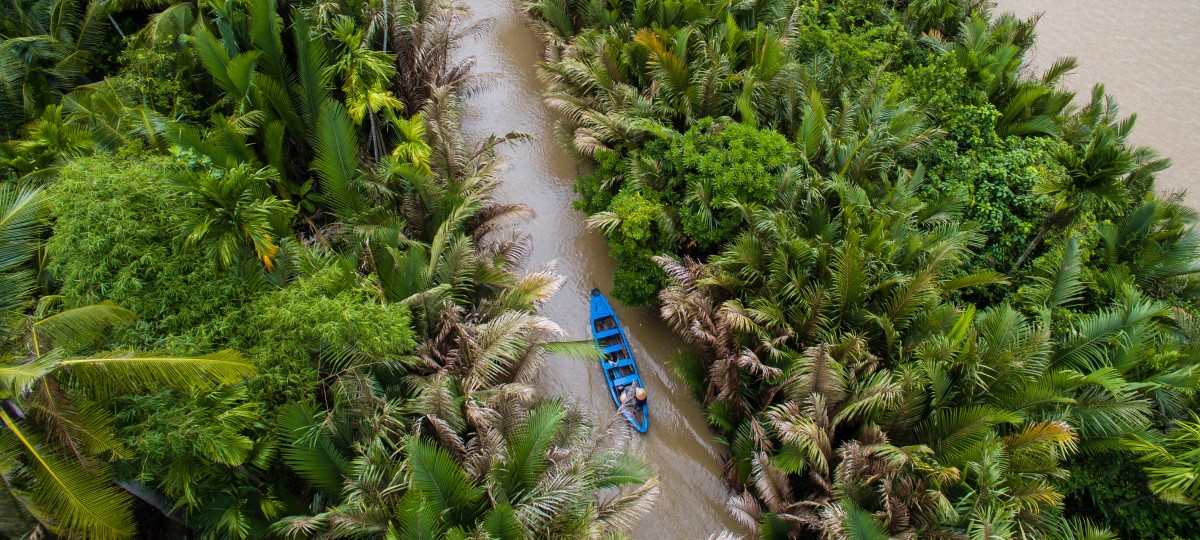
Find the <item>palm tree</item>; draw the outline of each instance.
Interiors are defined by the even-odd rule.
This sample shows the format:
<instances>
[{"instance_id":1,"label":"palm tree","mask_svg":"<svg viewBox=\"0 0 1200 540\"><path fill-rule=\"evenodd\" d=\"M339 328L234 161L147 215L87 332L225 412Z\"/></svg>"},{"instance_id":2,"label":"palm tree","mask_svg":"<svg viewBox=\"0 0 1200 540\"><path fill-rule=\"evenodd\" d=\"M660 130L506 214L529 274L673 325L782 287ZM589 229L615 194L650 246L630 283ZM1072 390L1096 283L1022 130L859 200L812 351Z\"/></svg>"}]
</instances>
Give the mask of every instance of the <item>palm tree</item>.
<instances>
[{"instance_id":1,"label":"palm tree","mask_svg":"<svg viewBox=\"0 0 1200 540\"><path fill-rule=\"evenodd\" d=\"M764 363L754 351L741 346L735 336L736 325L740 322L731 310L724 309L704 286L706 268L690 259L679 263L670 258L660 257L654 260L663 267L673 284L660 293L662 318L688 342L704 351L711 359L705 373L707 383L703 401L708 406L721 401L728 406L728 419L722 422L734 426L751 408L745 396L750 390L746 376L765 378L779 375L781 370Z\"/></svg>"},{"instance_id":2,"label":"palm tree","mask_svg":"<svg viewBox=\"0 0 1200 540\"><path fill-rule=\"evenodd\" d=\"M1143 453L1141 460L1150 465L1145 469L1150 479L1150 489L1165 501L1191 505L1195 505L1200 498L1200 480L1196 472L1200 467L1200 423L1194 415L1192 421L1179 422L1165 436L1161 442L1139 439L1134 444L1134 450Z\"/></svg>"},{"instance_id":3,"label":"palm tree","mask_svg":"<svg viewBox=\"0 0 1200 540\"><path fill-rule=\"evenodd\" d=\"M95 144L91 134L84 128L64 118L61 105L49 105L44 108L36 119L27 128L24 140L11 143L0 143L0 172L5 172L15 179L36 181L52 177L58 168L72 159L90 152Z\"/></svg>"},{"instance_id":4,"label":"palm tree","mask_svg":"<svg viewBox=\"0 0 1200 540\"><path fill-rule=\"evenodd\" d=\"M430 328L446 300L462 305L486 305L495 310L531 307L557 290L558 279L543 271L520 277L514 272L527 257L528 245L519 237L502 235L513 222L532 215L524 204L497 204L491 195L498 184L497 172L500 164L495 151L498 145L517 136L489 138L473 146L462 139L459 127L459 102L448 89L440 89L426 105L421 114L408 121L394 121L405 140L366 182L374 182L376 194L397 221L380 220L380 224L364 224L357 226L375 272L380 276L381 287L387 301L408 303L417 313L419 327Z\"/></svg>"},{"instance_id":5,"label":"palm tree","mask_svg":"<svg viewBox=\"0 0 1200 540\"><path fill-rule=\"evenodd\" d=\"M683 132L699 118L731 117L751 125L776 121L777 99L793 81L789 76L796 68L787 51L786 41L774 28L761 24L750 10L733 11L728 5L710 6L701 2L676 2L662 5L639 0L626 8L633 11L632 25L612 24L574 37L568 44L563 43L564 9L592 12L582 17L605 18L603 6L566 7L554 2L526 2L526 8L534 17L549 16L540 20L550 42L563 44L548 51L541 75L550 85L546 103L562 113L564 119L559 128L565 142L583 158L590 158L598 150L612 150L624 143L635 143L666 135L666 127ZM767 1L759 6L761 15L774 10Z\"/></svg>"},{"instance_id":6,"label":"palm tree","mask_svg":"<svg viewBox=\"0 0 1200 540\"><path fill-rule=\"evenodd\" d=\"M439 89L447 88L455 92L470 84L474 60L470 58L455 58L459 42L480 32L483 27L480 23L463 24L465 7L455 0L415 0L394 3L394 14L389 19L390 27L380 33L379 50L394 55L395 70L394 93L408 110L419 110Z\"/></svg>"},{"instance_id":7,"label":"palm tree","mask_svg":"<svg viewBox=\"0 0 1200 540\"><path fill-rule=\"evenodd\" d=\"M16 127L41 113L46 106L56 104L60 97L84 81L92 58L106 32L108 9L105 3L86 0L17 0L0 6L0 88L0 133L11 136Z\"/></svg>"},{"instance_id":8,"label":"palm tree","mask_svg":"<svg viewBox=\"0 0 1200 540\"><path fill-rule=\"evenodd\" d=\"M576 353L594 359L595 347L549 341L564 333L555 324L526 310L498 310L486 302L466 308L446 302L434 328L408 362L404 398L397 399L391 388L340 381L329 411L316 411L299 403L286 409L279 425L286 445L282 456L291 469L329 500L310 515L283 518L272 529L288 538L327 535L334 537L477 534L509 538L607 535L628 528L650 505L657 489L645 464L624 450L630 434L618 416L600 432L587 425L579 414L560 403L535 400L531 382L547 352ZM621 496L599 498L599 493L622 489ZM354 379L345 369L338 379Z\"/></svg>"},{"instance_id":9,"label":"palm tree","mask_svg":"<svg viewBox=\"0 0 1200 540\"><path fill-rule=\"evenodd\" d=\"M805 161L823 173L840 175L858 184L869 181L895 168L898 162L918 155L921 150L941 138L942 131L928 126L926 115L911 103L902 100L896 90L883 87L880 81L885 72L881 68L864 84L856 90L842 90L837 103L827 103L820 90L824 82L810 78L806 81L801 106L802 120L788 122L796 130L790 133L798 142Z\"/></svg>"},{"instance_id":10,"label":"palm tree","mask_svg":"<svg viewBox=\"0 0 1200 540\"><path fill-rule=\"evenodd\" d=\"M385 151L380 116L393 116L405 107L388 89L397 71L388 52L371 49L364 36L364 32L358 29L351 18L343 16L335 19L330 31L337 48L337 62L329 68L340 73L347 109L354 122L361 125L365 118L369 121L367 149L377 162Z\"/></svg>"},{"instance_id":11,"label":"palm tree","mask_svg":"<svg viewBox=\"0 0 1200 540\"><path fill-rule=\"evenodd\" d=\"M1048 178L1035 187L1035 193L1052 196L1053 202L1040 230L1014 266L1014 271L1018 269L1030 258L1052 227L1071 224L1079 215L1090 212L1101 212L1114 215L1129 202L1131 183L1150 173L1164 168L1167 162L1142 150L1129 147L1127 140L1136 120L1136 116L1117 121L1118 108L1115 100L1105 94L1103 84L1093 87L1092 100L1071 117L1064 136L1072 145L1055 153L1056 160L1067 170L1065 176Z\"/></svg>"},{"instance_id":12,"label":"palm tree","mask_svg":"<svg viewBox=\"0 0 1200 540\"><path fill-rule=\"evenodd\" d=\"M834 535L863 515L890 516L876 523L887 533L990 530L1029 534L1066 529L1052 480L1063 473L1062 461L1080 447L1092 451L1119 447L1120 439L1145 432L1152 400L1177 405L1191 383L1175 386L1177 365L1160 372L1141 361L1164 336L1169 310L1128 290L1110 308L1073 319L1068 335L1051 340L1052 314L1080 301L1079 246L1071 241L1055 260L1045 259L1021 297L1035 321L1006 305L979 314L948 302L951 290L999 281L997 273L961 274L960 268L978 237L954 224L954 214L926 206L917 199L920 171L866 190L843 181L786 176L773 210L745 208L746 231L706 265L659 258L674 283L661 293L663 317L708 354L707 392L739 399L735 415L728 404L707 399L714 424L725 429L733 452L731 476L749 489L730 500L736 514L762 531L786 532L803 526ZM752 356L762 367L736 362Z\"/></svg>"},{"instance_id":13,"label":"palm tree","mask_svg":"<svg viewBox=\"0 0 1200 540\"><path fill-rule=\"evenodd\" d=\"M268 168L253 170L247 165L240 165L220 172L186 173L174 181L177 187L190 204L185 215L185 243L191 245L203 245L209 256L223 268L231 267L242 253L250 249L269 272L279 249L277 239L281 234L287 234L289 222L296 210L288 203L270 195L271 177L278 173Z\"/></svg>"},{"instance_id":14,"label":"palm tree","mask_svg":"<svg viewBox=\"0 0 1200 540\"><path fill-rule=\"evenodd\" d=\"M0 432L0 470L6 486L24 512L53 534L80 535L97 538L123 538L135 534L128 495L112 482L111 472L103 461L106 456L121 456L126 452L114 432L111 412L82 399L89 396L102 398L164 385L177 388L209 388L218 384L238 382L255 370L238 355L229 351L196 358L167 357L110 353L86 357L71 356L67 351L87 349L99 342L109 328L134 319L134 314L115 305L102 304L55 311L58 297L42 297L32 315L23 315L34 290L32 273L22 268L32 260L35 237L40 233L40 209L45 202L39 191L8 187L0 195L0 245L3 305L7 317L19 320L17 333L5 335L0 355L0 420L6 428Z\"/></svg>"},{"instance_id":15,"label":"palm tree","mask_svg":"<svg viewBox=\"0 0 1200 540\"><path fill-rule=\"evenodd\" d=\"M735 516L754 530L768 528L779 534L803 526L837 537L837 530L853 523L840 517L878 508L891 518L881 527L894 534L912 528L928 527L935 524L942 486L957 482L957 470L940 467L928 447L916 446L901 448L892 445L873 420L881 419L901 394L901 385L887 370L877 370L873 359L854 357L863 353L850 348L820 345L805 352L793 366L783 390L785 401L765 412L769 432L777 434L781 448L773 460L766 451L774 450L774 441L764 441L751 462L751 475L761 503L748 492L731 497L729 505ZM788 474L804 474L814 492L797 499ZM854 439L839 439L838 433L862 425ZM889 494L878 498L878 492Z\"/></svg>"},{"instance_id":16,"label":"palm tree","mask_svg":"<svg viewBox=\"0 0 1200 540\"><path fill-rule=\"evenodd\" d=\"M547 402L531 406L519 404L519 399L486 411L493 423L486 433L469 437L469 454L461 457L430 439L393 431L404 424L395 407L383 410L366 424L383 428L356 449L338 449L333 433L320 420L325 414L297 410L284 425L290 442L284 458L315 485L323 485L334 499L327 510L315 515L289 517L277 523L273 530L286 537L307 537L323 534L342 539L382 535L389 537L437 537L458 534L487 536L493 538L554 538L563 535L594 537L625 530L650 507L657 489L645 464L621 450L620 426L599 434L580 422L582 418L558 402ZM601 490L619 489L628 485L637 488L618 497L597 497Z\"/></svg>"},{"instance_id":17,"label":"palm tree","mask_svg":"<svg viewBox=\"0 0 1200 540\"><path fill-rule=\"evenodd\" d=\"M1118 291L1122 283L1133 281L1146 293L1163 300L1173 297L1191 301L1196 295L1195 280L1199 268L1196 262L1200 253L1200 237L1195 229L1197 211L1183 203L1179 194L1164 199L1153 198L1144 202L1116 222L1106 222L1097 226L1101 234L1102 257L1105 268L1104 280L1109 290Z\"/></svg>"},{"instance_id":18,"label":"palm tree","mask_svg":"<svg viewBox=\"0 0 1200 540\"><path fill-rule=\"evenodd\" d=\"M989 20L984 10L975 10L962 22L953 42L944 41L937 36L927 34L922 39L942 54L950 55L967 73L968 80L983 91L992 105L1001 113L994 126L996 134L1000 136L1060 136L1074 93L1064 89L1059 84L1063 76L1076 68L1079 62L1073 57L1060 58L1038 79L1022 80L1020 73L1024 56L1031 45L1038 17L1020 20L1008 15ZM920 2L917 7L918 13L931 9L937 14L942 8L934 7L940 2Z\"/></svg>"}]
</instances>

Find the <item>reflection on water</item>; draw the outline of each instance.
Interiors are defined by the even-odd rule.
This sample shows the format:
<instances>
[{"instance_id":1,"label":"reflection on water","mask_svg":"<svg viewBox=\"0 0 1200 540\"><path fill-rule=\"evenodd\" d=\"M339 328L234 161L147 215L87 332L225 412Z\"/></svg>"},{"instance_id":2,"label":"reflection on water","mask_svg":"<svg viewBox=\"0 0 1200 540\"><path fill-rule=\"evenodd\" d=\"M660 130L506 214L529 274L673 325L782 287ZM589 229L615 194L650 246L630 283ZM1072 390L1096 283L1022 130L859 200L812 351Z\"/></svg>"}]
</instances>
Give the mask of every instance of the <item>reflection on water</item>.
<instances>
[{"instance_id":1,"label":"reflection on water","mask_svg":"<svg viewBox=\"0 0 1200 540\"><path fill-rule=\"evenodd\" d=\"M522 202L532 207L537 216L521 228L532 237L531 270L553 263L557 272L567 278L563 288L544 308L543 313L564 327L573 339L588 339L589 291L595 286L608 293L614 266L601 237L583 227L583 215L573 210L571 184L577 172L575 162L557 146L552 133L553 118L540 101L543 89L536 77L536 64L541 58L541 46L516 5L518 0L464 0L474 20L491 19L487 30L462 45L461 55L476 57L481 87L466 100L462 126L469 138L480 138L488 134L518 131L533 135L533 140L500 150L508 162L497 197L503 202ZM634 449L648 459L661 477L661 495L653 510L634 531L634 537L659 540L679 538L704 538L724 528L743 531L723 507L728 494L720 476L722 468L718 445L712 443L703 412L688 393L686 387L671 375L664 361L682 345L651 311L614 306L625 327L649 394L651 427L647 435L635 437ZM597 364L556 358L545 370L537 385L549 394L565 396L599 419L616 413Z\"/></svg>"},{"instance_id":2,"label":"reflection on water","mask_svg":"<svg viewBox=\"0 0 1200 540\"><path fill-rule=\"evenodd\" d=\"M1171 191L1186 189L1190 192L1187 199L1192 206L1200 206L1200 137L1195 134L1194 123L1200 112L1200 13L1200 0L997 0L998 9L1026 16L1042 12L1036 49L1029 59L1035 69L1045 69L1061 56L1076 56L1082 66L1066 79L1070 87L1084 97L1090 96L1090 88L1097 82L1105 83L1108 92L1117 98L1124 114L1138 113L1138 121L1132 139L1135 144L1152 146L1174 161L1172 168L1160 174L1159 189Z\"/></svg>"}]
</instances>

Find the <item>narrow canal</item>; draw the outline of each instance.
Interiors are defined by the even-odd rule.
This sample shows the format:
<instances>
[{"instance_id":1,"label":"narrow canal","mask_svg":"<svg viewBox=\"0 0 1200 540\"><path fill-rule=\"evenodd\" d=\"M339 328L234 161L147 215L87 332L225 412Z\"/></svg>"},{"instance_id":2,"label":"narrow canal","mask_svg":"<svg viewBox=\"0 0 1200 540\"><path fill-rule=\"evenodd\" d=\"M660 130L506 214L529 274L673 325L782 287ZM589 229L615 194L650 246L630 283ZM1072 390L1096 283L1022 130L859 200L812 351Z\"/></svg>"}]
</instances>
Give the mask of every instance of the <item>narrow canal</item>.
<instances>
[{"instance_id":1,"label":"narrow canal","mask_svg":"<svg viewBox=\"0 0 1200 540\"><path fill-rule=\"evenodd\" d=\"M588 293L594 286L610 292L614 265L600 236L584 228L583 215L571 209L574 196L571 185L578 170L572 158L558 147L553 136L554 115L542 104L543 86L535 75L542 48L515 0L465 0L471 21L486 21L486 29L464 42L458 54L475 58L478 87L466 100L462 126L469 139L516 130L533 136L533 140L501 149L507 161L498 198L503 202L522 202L532 207L537 216L521 227L533 240L530 270L553 263L557 273L567 278L563 288L545 307L542 313L562 325L573 339L588 339ZM729 493L720 477L722 469L719 446L713 442L703 412L666 365L666 359L682 345L652 311L615 307L630 336L633 349L650 396L651 426L648 435L636 437L633 447L657 469L662 489L654 509L633 532L633 538L649 539L704 538L723 529L743 531L723 507ZM596 364L556 358L544 371L538 386L548 394L563 396L597 418L606 418L615 412Z\"/></svg>"}]
</instances>

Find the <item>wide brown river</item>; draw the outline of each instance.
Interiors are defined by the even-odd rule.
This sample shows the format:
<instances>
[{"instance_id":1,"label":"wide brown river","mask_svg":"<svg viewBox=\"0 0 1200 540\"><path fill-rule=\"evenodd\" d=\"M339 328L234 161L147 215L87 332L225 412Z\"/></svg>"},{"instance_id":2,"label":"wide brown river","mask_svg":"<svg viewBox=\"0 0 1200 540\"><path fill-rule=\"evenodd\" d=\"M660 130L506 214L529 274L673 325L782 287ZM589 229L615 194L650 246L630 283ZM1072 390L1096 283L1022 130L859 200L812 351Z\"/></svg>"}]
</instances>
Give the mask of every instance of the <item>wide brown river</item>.
<instances>
[{"instance_id":1,"label":"wide brown river","mask_svg":"<svg viewBox=\"0 0 1200 540\"><path fill-rule=\"evenodd\" d=\"M1093 84L1103 81L1108 92L1118 98L1123 114L1138 113L1138 122L1131 140L1136 144L1152 146L1174 161L1174 165L1158 177L1161 191L1188 189L1188 203L1200 207L1200 137L1196 129L1196 121L1200 116L1200 0L997 0L997 9L1027 16L1041 12L1038 41L1033 55L1028 59L1035 70L1045 69L1061 56L1076 56L1082 65L1067 80L1068 85L1086 99Z\"/></svg>"},{"instance_id":2,"label":"wide brown river","mask_svg":"<svg viewBox=\"0 0 1200 540\"><path fill-rule=\"evenodd\" d=\"M608 293L614 266L601 236L584 228L582 214L572 209L573 193L571 186L577 172L575 161L558 147L552 133L554 117L542 104L543 87L536 75L536 65L541 59L541 45L518 8L518 0L465 0L472 20L490 22L484 31L463 43L459 55L474 57L481 87L465 100L463 127L467 137L478 139L490 133L525 132L534 139L500 150L507 161L498 198L502 202L523 202L534 209L537 217L521 226L532 238L531 270L550 264L567 280L562 289L544 308L542 312L568 330L571 339L588 339L589 291L595 286ZM682 383L671 374L664 361L682 345L652 311L615 307L627 331L649 393L651 428L646 435L634 438L633 448L654 466L661 480L660 495L652 512L633 530L633 538L658 540L704 538L725 528L742 531L723 506L729 494L720 478L721 466L720 450L707 426L704 414ZM566 397L596 418L608 418L616 411L596 364L555 357L537 383L545 393Z\"/></svg>"}]
</instances>

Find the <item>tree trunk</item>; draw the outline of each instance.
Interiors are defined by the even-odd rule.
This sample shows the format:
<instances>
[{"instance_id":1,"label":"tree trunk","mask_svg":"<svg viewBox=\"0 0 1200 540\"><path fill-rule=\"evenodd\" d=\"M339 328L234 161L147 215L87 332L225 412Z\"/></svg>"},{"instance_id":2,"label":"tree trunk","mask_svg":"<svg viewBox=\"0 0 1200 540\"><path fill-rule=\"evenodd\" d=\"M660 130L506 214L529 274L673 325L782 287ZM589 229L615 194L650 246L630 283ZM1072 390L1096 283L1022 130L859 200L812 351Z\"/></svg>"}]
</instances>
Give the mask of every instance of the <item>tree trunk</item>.
<instances>
[{"instance_id":1,"label":"tree trunk","mask_svg":"<svg viewBox=\"0 0 1200 540\"><path fill-rule=\"evenodd\" d=\"M1034 251L1040 244L1056 220L1057 211L1048 215L1044 220L1041 229L1010 271L1010 274L1015 273L1031 256Z\"/></svg>"},{"instance_id":2,"label":"tree trunk","mask_svg":"<svg viewBox=\"0 0 1200 540\"><path fill-rule=\"evenodd\" d=\"M370 134L368 143L370 148L370 152L375 162L378 162L381 157L381 143L379 135L374 111L368 109L369 125Z\"/></svg>"},{"instance_id":3,"label":"tree trunk","mask_svg":"<svg viewBox=\"0 0 1200 540\"><path fill-rule=\"evenodd\" d=\"M331 250L330 245L323 235L320 230L311 219L308 215L304 215L304 219L314 233L320 245L328 251Z\"/></svg>"},{"instance_id":4,"label":"tree trunk","mask_svg":"<svg viewBox=\"0 0 1200 540\"><path fill-rule=\"evenodd\" d=\"M383 10L384 27L382 47L382 52L388 53L388 41L391 30L389 21L390 15L388 0L383 0L382 4Z\"/></svg>"}]
</instances>

